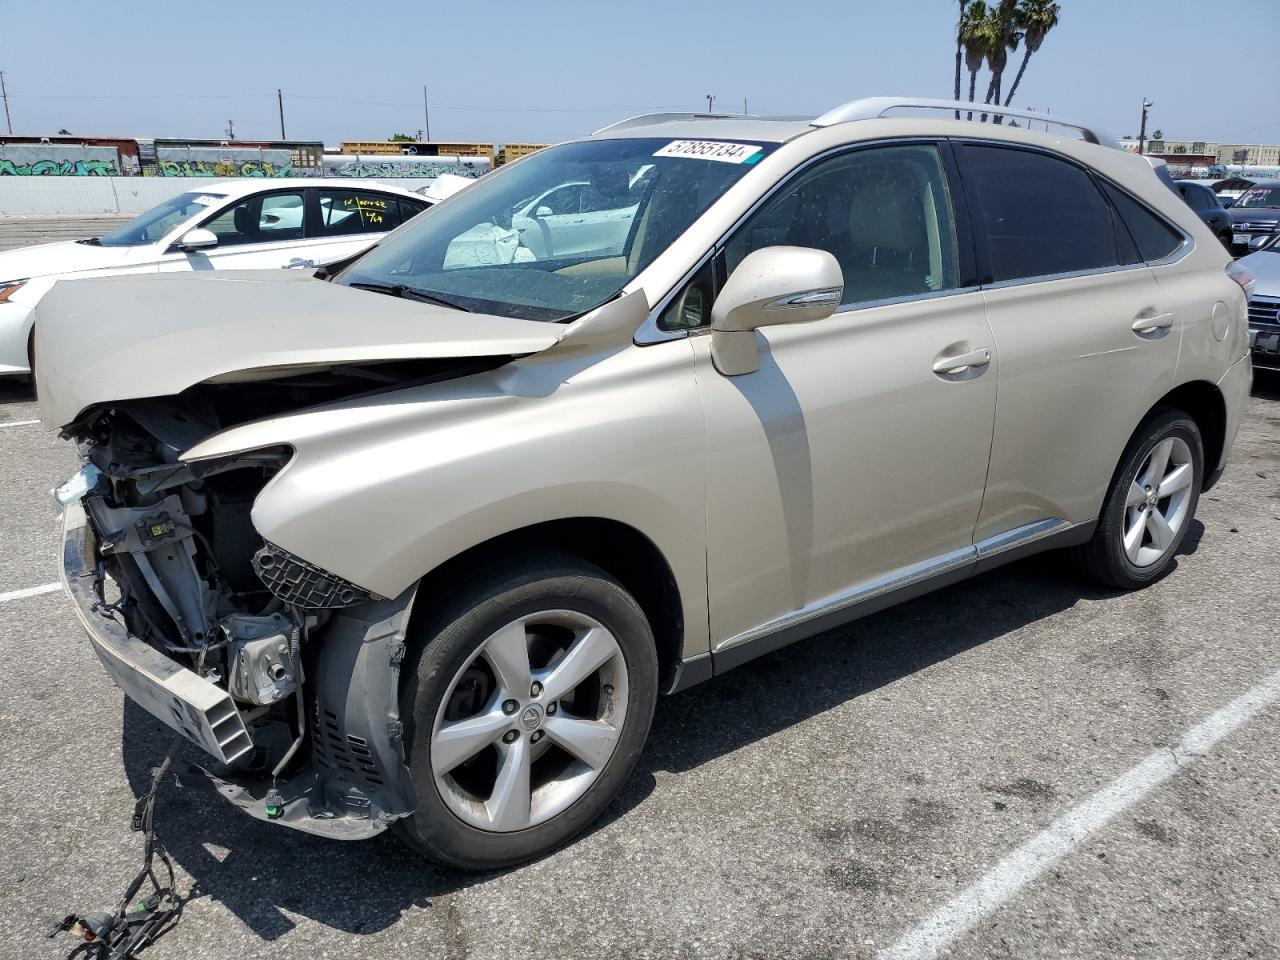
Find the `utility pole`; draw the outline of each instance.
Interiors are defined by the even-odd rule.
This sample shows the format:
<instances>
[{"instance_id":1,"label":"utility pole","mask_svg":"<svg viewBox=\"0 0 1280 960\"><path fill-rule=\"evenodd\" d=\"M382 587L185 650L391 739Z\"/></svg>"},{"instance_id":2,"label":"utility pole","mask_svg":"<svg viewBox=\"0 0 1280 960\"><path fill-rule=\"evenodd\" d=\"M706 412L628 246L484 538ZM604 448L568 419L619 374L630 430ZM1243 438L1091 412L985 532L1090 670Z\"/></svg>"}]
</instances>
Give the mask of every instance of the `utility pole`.
<instances>
[{"instance_id":1,"label":"utility pole","mask_svg":"<svg viewBox=\"0 0 1280 960\"><path fill-rule=\"evenodd\" d=\"M282 95L282 91L278 88L277 93L280 123L280 135L282 141L286 140L285 126Z\"/></svg>"},{"instance_id":2,"label":"utility pole","mask_svg":"<svg viewBox=\"0 0 1280 960\"><path fill-rule=\"evenodd\" d=\"M4 81L4 72L0 70L0 95L3 99L5 116L8 133L12 135L13 131L6 88Z\"/></svg>"},{"instance_id":3,"label":"utility pole","mask_svg":"<svg viewBox=\"0 0 1280 960\"><path fill-rule=\"evenodd\" d=\"M431 139L429 120L429 110L427 88L424 84L423 89L424 111L424 119L426 135L426 139L429 143Z\"/></svg>"},{"instance_id":4,"label":"utility pole","mask_svg":"<svg viewBox=\"0 0 1280 960\"><path fill-rule=\"evenodd\" d=\"M743 102L743 115L746 116L748 115L748 104L747 99L748 98L744 97Z\"/></svg>"},{"instance_id":5,"label":"utility pole","mask_svg":"<svg viewBox=\"0 0 1280 960\"><path fill-rule=\"evenodd\" d=\"M1142 102L1142 107L1138 151L1139 156L1145 152L1145 132L1149 109L1154 104L1148 99L1144 98Z\"/></svg>"},{"instance_id":6,"label":"utility pole","mask_svg":"<svg viewBox=\"0 0 1280 960\"><path fill-rule=\"evenodd\" d=\"M715 95L706 95L707 103L707 113L710 114L712 113Z\"/></svg>"},{"instance_id":7,"label":"utility pole","mask_svg":"<svg viewBox=\"0 0 1280 960\"><path fill-rule=\"evenodd\" d=\"M233 122L232 120L228 120L228 125L225 132L229 141L235 141L235 136Z\"/></svg>"}]
</instances>

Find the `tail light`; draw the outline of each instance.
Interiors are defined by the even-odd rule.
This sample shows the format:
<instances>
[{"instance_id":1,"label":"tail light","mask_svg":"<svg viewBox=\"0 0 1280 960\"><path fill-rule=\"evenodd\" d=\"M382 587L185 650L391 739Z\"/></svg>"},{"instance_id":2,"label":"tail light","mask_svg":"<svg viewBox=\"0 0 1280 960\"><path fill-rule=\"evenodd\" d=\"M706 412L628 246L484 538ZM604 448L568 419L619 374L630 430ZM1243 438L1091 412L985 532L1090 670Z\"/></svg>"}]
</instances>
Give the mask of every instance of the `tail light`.
<instances>
[{"instance_id":1,"label":"tail light","mask_svg":"<svg viewBox=\"0 0 1280 960\"><path fill-rule=\"evenodd\" d=\"M1247 298L1251 297L1255 284L1255 277L1249 269L1243 266L1238 261L1234 261L1226 267L1226 274L1241 287Z\"/></svg>"}]
</instances>

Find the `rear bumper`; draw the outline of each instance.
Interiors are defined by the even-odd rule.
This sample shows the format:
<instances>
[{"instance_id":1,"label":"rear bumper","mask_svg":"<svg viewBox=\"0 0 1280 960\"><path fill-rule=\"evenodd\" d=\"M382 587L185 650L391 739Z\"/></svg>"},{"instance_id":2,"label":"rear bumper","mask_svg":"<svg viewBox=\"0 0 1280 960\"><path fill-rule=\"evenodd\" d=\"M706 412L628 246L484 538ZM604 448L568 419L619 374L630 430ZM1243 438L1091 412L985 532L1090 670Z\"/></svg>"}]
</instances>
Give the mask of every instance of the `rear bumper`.
<instances>
[{"instance_id":1,"label":"rear bumper","mask_svg":"<svg viewBox=\"0 0 1280 960\"><path fill-rule=\"evenodd\" d=\"M1211 487L1221 476L1229 462L1234 440L1248 405L1252 384L1252 365L1250 356L1246 354L1230 367L1217 384L1225 402L1226 420L1222 452L1218 463L1214 466L1206 479L1205 489Z\"/></svg>"}]
</instances>

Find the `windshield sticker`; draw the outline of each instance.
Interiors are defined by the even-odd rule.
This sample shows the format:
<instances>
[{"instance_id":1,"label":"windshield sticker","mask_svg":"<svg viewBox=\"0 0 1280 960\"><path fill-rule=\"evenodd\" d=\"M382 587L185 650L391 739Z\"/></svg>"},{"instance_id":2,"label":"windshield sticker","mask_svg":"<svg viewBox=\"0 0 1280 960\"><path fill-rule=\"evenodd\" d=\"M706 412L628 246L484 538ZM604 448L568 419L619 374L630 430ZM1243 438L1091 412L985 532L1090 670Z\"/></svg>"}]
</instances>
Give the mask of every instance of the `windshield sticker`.
<instances>
[{"instance_id":1,"label":"windshield sticker","mask_svg":"<svg viewBox=\"0 0 1280 960\"><path fill-rule=\"evenodd\" d=\"M669 143L654 153L654 157L676 157L702 159L736 164L753 163L760 159L763 152L762 146L751 144L743 144L718 141L678 140Z\"/></svg>"},{"instance_id":2,"label":"windshield sticker","mask_svg":"<svg viewBox=\"0 0 1280 960\"><path fill-rule=\"evenodd\" d=\"M194 204L205 206L209 206L214 205L218 202L220 198L214 196L204 195L194 197L191 201Z\"/></svg>"}]
</instances>

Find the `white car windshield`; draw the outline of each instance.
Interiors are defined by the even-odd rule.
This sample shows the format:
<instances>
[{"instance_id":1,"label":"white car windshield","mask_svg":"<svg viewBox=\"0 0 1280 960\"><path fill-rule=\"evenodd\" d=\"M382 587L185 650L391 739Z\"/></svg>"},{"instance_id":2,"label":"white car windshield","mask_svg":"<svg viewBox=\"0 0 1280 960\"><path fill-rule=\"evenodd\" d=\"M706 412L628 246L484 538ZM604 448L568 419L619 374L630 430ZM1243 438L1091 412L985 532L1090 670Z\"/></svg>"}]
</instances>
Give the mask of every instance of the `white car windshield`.
<instances>
[{"instance_id":1,"label":"white car windshield","mask_svg":"<svg viewBox=\"0 0 1280 960\"><path fill-rule=\"evenodd\" d=\"M206 192L193 192L182 194L164 202L98 239L97 243L103 246L132 246L149 244L158 241L178 225L220 204L226 195Z\"/></svg>"},{"instance_id":2,"label":"white car windshield","mask_svg":"<svg viewBox=\"0 0 1280 960\"><path fill-rule=\"evenodd\" d=\"M444 303L464 310L535 320L558 321L573 318L609 300L689 227L711 204L774 148L769 144L659 139L617 139L579 142L543 149L518 163L484 178L393 234L337 277L336 282L406 297Z\"/></svg>"}]
</instances>

